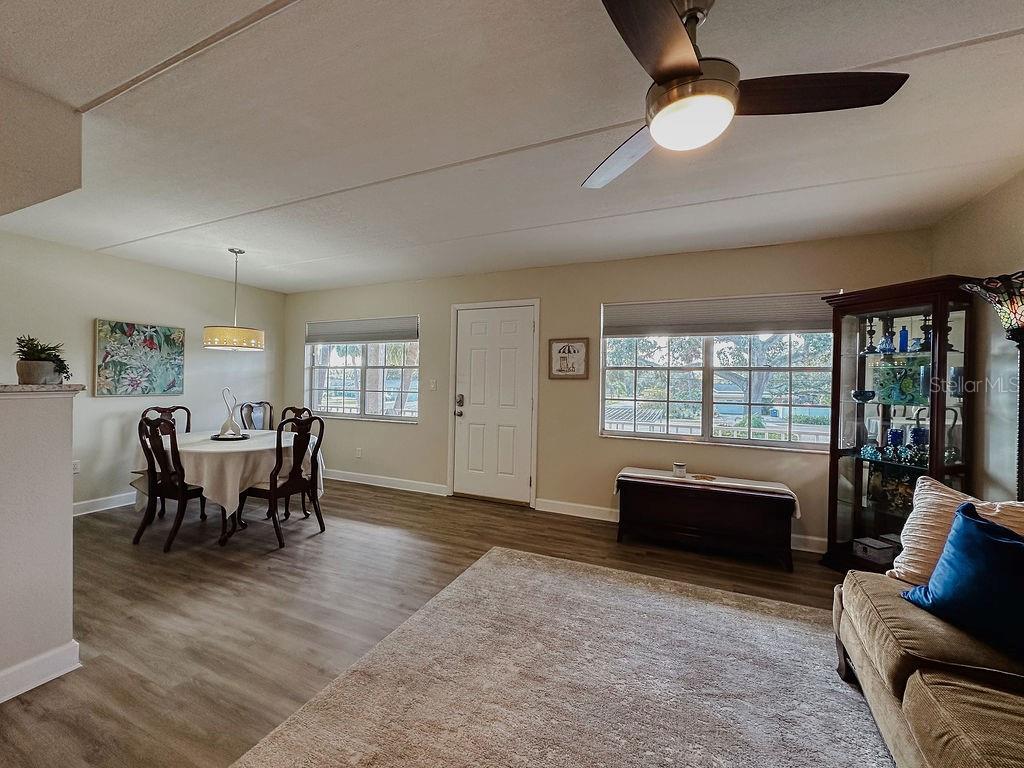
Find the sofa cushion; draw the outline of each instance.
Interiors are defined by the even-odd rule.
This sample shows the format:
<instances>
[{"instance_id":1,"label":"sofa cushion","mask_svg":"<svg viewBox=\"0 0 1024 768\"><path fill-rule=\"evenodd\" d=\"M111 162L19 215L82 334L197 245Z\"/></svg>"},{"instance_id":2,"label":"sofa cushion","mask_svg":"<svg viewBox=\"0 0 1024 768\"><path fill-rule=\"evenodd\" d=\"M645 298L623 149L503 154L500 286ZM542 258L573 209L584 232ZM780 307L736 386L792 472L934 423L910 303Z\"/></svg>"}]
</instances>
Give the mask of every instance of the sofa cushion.
<instances>
[{"instance_id":1,"label":"sofa cushion","mask_svg":"<svg viewBox=\"0 0 1024 768\"><path fill-rule=\"evenodd\" d=\"M1007 527L1018 533L1024 534L1024 502L984 502L948 487L930 477L922 476L917 480L911 513L906 521L901 534L902 549L888 575L918 585L927 583L940 557L951 527L956 510L963 502L972 502L981 516Z\"/></svg>"},{"instance_id":2,"label":"sofa cushion","mask_svg":"<svg viewBox=\"0 0 1024 768\"><path fill-rule=\"evenodd\" d=\"M891 694L901 699L907 678L923 666L961 669L965 674L993 672L998 675L1024 676L1024 661L1014 659L903 599L901 593L909 585L881 574L851 571L843 583L843 618L853 622L875 668Z\"/></svg>"},{"instance_id":3,"label":"sofa cushion","mask_svg":"<svg viewBox=\"0 0 1024 768\"><path fill-rule=\"evenodd\" d=\"M1024 536L979 515L972 503L966 501L958 510L942 555L927 585L919 585L902 593L905 599L1018 659L1024 658L1024 584Z\"/></svg>"},{"instance_id":4,"label":"sofa cushion","mask_svg":"<svg viewBox=\"0 0 1024 768\"><path fill-rule=\"evenodd\" d=\"M921 751L932 765L947 768L1024 768L1024 747L1020 738L1024 731L1024 695L1014 691L988 687L984 684L943 671L923 670L912 675L908 680L903 700L903 710L912 733Z\"/></svg>"}]
</instances>

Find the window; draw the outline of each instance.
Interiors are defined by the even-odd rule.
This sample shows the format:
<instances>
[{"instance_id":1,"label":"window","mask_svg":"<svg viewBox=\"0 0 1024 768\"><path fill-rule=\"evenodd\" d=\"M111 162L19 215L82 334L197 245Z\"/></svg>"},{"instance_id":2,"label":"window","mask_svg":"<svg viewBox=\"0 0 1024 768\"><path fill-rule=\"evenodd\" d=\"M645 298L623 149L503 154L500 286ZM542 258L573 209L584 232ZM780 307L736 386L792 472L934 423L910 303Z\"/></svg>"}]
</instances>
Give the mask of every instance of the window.
<instances>
[{"instance_id":1,"label":"window","mask_svg":"<svg viewBox=\"0 0 1024 768\"><path fill-rule=\"evenodd\" d=\"M306 346L307 391L306 404L314 413L327 416L414 421L418 418L419 362L418 317L406 317L312 323L307 323Z\"/></svg>"},{"instance_id":2,"label":"window","mask_svg":"<svg viewBox=\"0 0 1024 768\"><path fill-rule=\"evenodd\" d=\"M827 446L830 438L832 333L822 332L711 335L646 335L607 337L603 341L602 390L602 434L734 442L756 445Z\"/></svg>"}]
</instances>

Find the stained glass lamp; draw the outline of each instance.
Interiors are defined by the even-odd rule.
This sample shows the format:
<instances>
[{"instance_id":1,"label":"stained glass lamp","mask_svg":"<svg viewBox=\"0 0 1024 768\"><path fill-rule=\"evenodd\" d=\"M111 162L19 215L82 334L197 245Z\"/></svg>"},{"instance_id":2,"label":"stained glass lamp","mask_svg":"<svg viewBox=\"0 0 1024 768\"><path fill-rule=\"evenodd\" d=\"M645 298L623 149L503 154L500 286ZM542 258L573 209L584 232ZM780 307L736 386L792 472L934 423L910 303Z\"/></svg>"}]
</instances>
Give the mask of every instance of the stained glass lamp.
<instances>
[{"instance_id":1,"label":"stained glass lamp","mask_svg":"<svg viewBox=\"0 0 1024 768\"><path fill-rule=\"evenodd\" d=\"M265 345L265 335L264 330L237 325L238 282L238 257L246 251L236 248L232 248L228 251L233 254L235 259L234 278L234 318L232 326L205 326L203 336L203 348L208 349L238 351L264 351Z\"/></svg>"},{"instance_id":2,"label":"stained glass lamp","mask_svg":"<svg viewBox=\"0 0 1024 768\"><path fill-rule=\"evenodd\" d=\"M1015 273L975 280L961 285L962 289L981 297L993 305L1008 339L1018 345L1018 434L1017 457L1017 499L1024 502L1024 418L1024 389L1020 386L1024 379L1024 270Z\"/></svg>"}]
</instances>

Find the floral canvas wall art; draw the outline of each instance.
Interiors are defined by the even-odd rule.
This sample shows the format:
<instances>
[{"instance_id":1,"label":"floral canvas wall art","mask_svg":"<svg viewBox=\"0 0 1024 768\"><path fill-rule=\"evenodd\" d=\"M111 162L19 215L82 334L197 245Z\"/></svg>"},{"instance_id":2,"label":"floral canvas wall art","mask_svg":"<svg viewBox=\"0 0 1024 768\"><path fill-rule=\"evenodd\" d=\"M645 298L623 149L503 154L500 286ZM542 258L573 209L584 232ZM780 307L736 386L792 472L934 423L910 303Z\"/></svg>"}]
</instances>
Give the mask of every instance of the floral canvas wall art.
<instances>
[{"instance_id":1,"label":"floral canvas wall art","mask_svg":"<svg viewBox=\"0 0 1024 768\"><path fill-rule=\"evenodd\" d=\"M96 359L95 396L182 395L184 390L184 329L180 328L138 323L96 319Z\"/></svg>"}]
</instances>

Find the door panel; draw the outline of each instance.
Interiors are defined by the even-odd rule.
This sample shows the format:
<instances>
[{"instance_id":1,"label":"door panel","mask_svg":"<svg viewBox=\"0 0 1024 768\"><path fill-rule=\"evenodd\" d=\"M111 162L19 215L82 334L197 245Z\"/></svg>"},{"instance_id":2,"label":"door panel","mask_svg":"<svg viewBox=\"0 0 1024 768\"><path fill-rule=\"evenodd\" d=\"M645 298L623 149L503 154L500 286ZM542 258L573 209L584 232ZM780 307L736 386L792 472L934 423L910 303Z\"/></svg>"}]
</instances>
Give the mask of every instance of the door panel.
<instances>
[{"instance_id":1,"label":"door panel","mask_svg":"<svg viewBox=\"0 0 1024 768\"><path fill-rule=\"evenodd\" d=\"M456 407L455 434L455 488L456 492L524 502L531 501L533 386L535 374L534 307L527 306L460 310L457 320L456 359L456 394L464 397L464 406Z\"/></svg>"}]
</instances>

